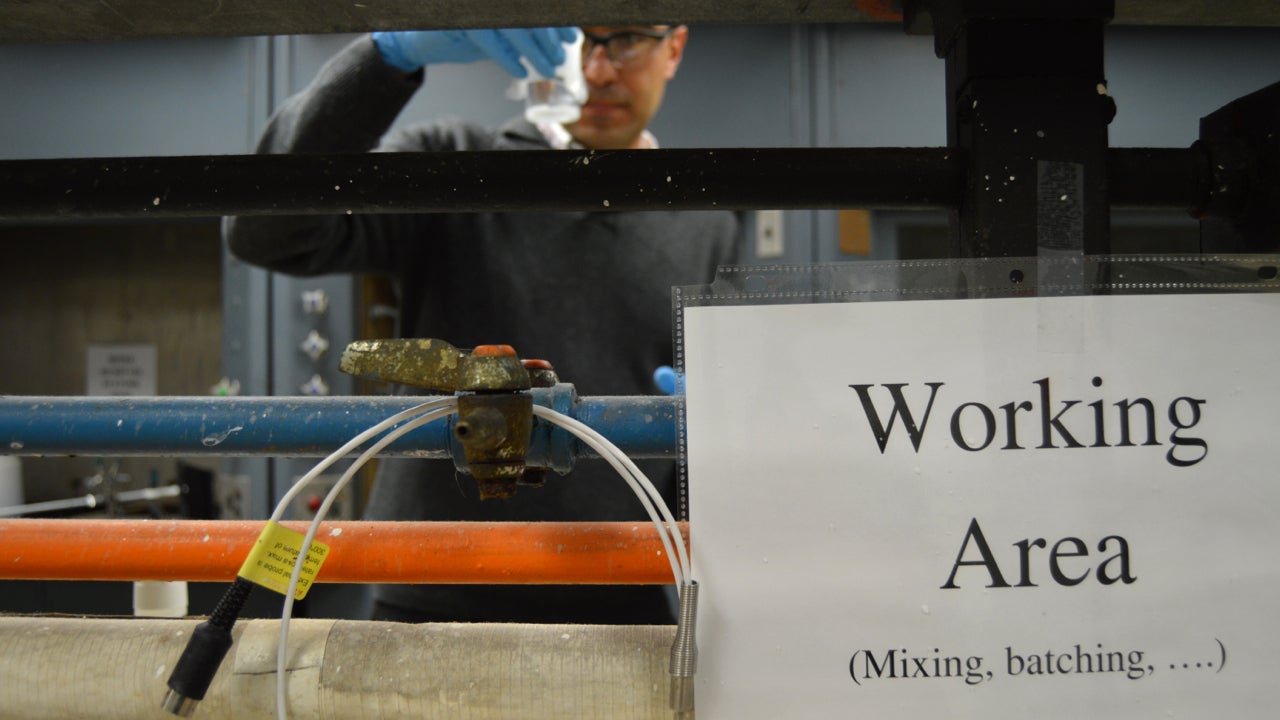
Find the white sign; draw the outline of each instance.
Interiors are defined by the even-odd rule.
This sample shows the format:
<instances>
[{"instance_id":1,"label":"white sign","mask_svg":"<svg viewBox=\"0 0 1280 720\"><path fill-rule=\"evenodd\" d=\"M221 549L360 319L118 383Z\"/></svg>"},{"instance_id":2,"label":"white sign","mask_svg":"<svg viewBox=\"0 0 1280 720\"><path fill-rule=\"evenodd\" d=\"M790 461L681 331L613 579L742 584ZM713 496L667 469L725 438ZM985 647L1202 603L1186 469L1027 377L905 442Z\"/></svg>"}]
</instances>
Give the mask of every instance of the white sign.
<instances>
[{"instance_id":1,"label":"white sign","mask_svg":"<svg viewBox=\"0 0 1280 720\"><path fill-rule=\"evenodd\" d=\"M109 345L89 345L87 353L87 384L86 394L92 396L154 396L157 392L157 354L155 345L137 344L113 344Z\"/></svg>"},{"instance_id":2,"label":"white sign","mask_svg":"<svg viewBox=\"0 0 1280 720\"><path fill-rule=\"evenodd\" d=\"M1280 708L1280 684L1273 679L1280 622L1280 484L1276 477L1280 420L1280 295L1211 295L1084 297L687 308L685 316L691 531L696 578L701 582L697 708L701 720L756 718L1262 718Z\"/></svg>"}]
</instances>

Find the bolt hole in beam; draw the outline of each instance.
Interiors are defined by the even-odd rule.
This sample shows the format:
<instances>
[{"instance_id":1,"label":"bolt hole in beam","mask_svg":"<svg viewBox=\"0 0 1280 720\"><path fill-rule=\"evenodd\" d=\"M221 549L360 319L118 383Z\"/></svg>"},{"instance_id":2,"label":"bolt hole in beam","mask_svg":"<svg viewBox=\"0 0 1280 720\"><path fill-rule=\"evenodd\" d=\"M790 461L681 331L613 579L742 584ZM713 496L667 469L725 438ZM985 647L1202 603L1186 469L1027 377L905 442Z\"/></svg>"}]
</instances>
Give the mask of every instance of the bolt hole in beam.
<instances>
[{"instance_id":1,"label":"bolt hole in beam","mask_svg":"<svg viewBox=\"0 0 1280 720\"><path fill-rule=\"evenodd\" d=\"M1019 269L1012 269L1009 274L1009 279L1012 284L1019 284L1023 282L1025 278L1023 271Z\"/></svg>"},{"instance_id":2,"label":"bolt hole in beam","mask_svg":"<svg viewBox=\"0 0 1280 720\"><path fill-rule=\"evenodd\" d=\"M1278 270L1276 266L1262 266L1258 268L1257 273L1260 280L1271 280L1277 278Z\"/></svg>"}]
</instances>

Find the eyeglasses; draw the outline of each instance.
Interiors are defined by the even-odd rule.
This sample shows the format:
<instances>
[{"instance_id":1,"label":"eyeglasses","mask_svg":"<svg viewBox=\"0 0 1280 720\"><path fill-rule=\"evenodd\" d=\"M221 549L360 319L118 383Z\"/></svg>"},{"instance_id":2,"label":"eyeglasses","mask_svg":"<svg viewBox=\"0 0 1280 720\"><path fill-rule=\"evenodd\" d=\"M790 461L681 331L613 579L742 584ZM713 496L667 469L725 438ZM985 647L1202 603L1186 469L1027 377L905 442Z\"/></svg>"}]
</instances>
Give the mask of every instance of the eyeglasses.
<instances>
[{"instance_id":1,"label":"eyeglasses","mask_svg":"<svg viewBox=\"0 0 1280 720\"><path fill-rule=\"evenodd\" d=\"M663 30L641 30L637 29L616 31L600 35L583 30L582 61L586 64L597 46L603 46L607 58L614 67L620 69L635 64L643 59L655 48L658 43L672 34L674 27Z\"/></svg>"}]
</instances>

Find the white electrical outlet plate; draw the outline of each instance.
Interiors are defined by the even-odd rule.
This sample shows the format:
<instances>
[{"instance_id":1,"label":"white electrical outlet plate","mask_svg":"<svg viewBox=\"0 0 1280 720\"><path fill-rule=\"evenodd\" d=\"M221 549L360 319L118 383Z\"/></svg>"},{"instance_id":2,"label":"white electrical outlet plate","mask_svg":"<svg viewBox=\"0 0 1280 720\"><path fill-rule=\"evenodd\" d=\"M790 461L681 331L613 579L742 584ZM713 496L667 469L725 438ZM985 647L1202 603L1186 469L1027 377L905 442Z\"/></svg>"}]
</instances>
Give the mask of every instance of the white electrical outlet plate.
<instances>
[{"instance_id":1,"label":"white electrical outlet plate","mask_svg":"<svg viewBox=\"0 0 1280 720\"><path fill-rule=\"evenodd\" d=\"M766 259L783 257L784 252L784 233L783 210L762 210L756 212L756 255L758 259Z\"/></svg>"}]
</instances>

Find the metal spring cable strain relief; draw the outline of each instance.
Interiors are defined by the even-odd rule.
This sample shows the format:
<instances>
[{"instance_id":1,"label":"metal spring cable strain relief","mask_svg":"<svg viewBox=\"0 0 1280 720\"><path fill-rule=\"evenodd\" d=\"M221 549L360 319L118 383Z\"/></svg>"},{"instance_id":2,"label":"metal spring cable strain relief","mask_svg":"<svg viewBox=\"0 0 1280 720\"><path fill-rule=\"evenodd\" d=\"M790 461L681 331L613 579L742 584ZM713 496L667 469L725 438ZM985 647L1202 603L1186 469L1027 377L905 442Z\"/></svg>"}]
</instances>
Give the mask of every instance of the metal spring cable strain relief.
<instances>
[{"instance_id":1,"label":"metal spring cable strain relief","mask_svg":"<svg viewBox=\"0 0 1280 720\"><path fill-rule=\"evenodd\" d=\"M695 580L681 585L676 635L671 651L669 672L671 676L670 706L678 717L687 717L694 709L694 686L693 681L697 663L696 631L698 585Z\"/></svg>"}]
</instances>

